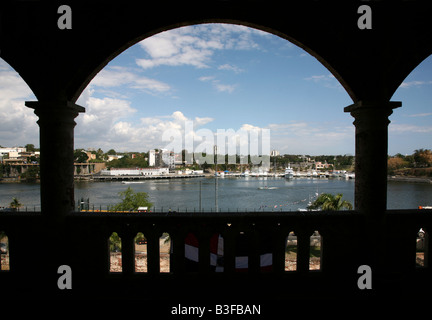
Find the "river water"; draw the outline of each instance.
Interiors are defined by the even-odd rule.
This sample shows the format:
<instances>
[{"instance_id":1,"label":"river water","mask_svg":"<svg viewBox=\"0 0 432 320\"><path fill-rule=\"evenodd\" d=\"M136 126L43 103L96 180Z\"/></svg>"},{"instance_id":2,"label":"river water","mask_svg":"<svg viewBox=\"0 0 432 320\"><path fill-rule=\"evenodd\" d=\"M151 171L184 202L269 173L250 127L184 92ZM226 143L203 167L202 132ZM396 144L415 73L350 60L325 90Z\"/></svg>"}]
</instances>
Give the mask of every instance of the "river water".
<instances>
[{"instance_id":1,"label":"river water","mask_svg":"<svg viewBox=\"0 0 432 320\"><path fill-rule=\"evenodd\" d=\"M335 179L299 178L292 179L265 177L250 177L222 178L207 177L203 178L148 180L137 183L75 181L75 194L76 204L82 198L89 199L90 207L106 209L107 205L111 205L120 202L118 193L130 187L136 192L146 192L154 206L154 211L197 211L201 208L206 211L215 211L216 207L220 211L247 211L274 210L293 211L306 208L309 200L314 198L317 193L327 192L335 194L342 193L344 198L354 204L354 180ZM422 206L432 205L432 184L424 183L396 182L388 182L388 209L412 209ZM38 183L2 183L0 187L0 207L7 207L15 196L29 210L40 210L40 189Z\"/></svg>"}]
</instances>

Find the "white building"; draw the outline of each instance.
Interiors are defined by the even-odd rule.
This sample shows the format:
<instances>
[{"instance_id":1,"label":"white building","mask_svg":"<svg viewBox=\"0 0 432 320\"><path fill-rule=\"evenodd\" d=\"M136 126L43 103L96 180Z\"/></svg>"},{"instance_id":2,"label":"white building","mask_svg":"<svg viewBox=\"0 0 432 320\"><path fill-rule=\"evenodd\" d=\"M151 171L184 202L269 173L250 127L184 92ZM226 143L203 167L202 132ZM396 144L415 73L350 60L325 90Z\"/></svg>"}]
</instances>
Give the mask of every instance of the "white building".
<instances>
[{"instance_id":1,"label":"white building","mask_svg":"<svg viewBox=\"0 0 432 320\"><path fill-rule=\"evenodd\" d=\"M272 150L270 155L273 157L278 156L280 156L280 152L277 150Z\"/></svg>"},{"instance_id":2,"label":"white building","mask_svg":"<svg viewBox=\"0 0 432 320\"><path fill-rule=\"evenodd\" d=\"M106 169L105 170L101 170L101 175L122 176L155 176L164 175L169 173L169 169L167 168L111 168L110 170Z\"/></svg>"},{"instance_id":3,"label":"white building","mask_svg":"<svg viewBox=\"0 0 432 320\"><path fill-rule=\"evenodd\" d=\"M168 166L168 168L173 168L175 167L175 163L174 152L166 149L161 149L160 151L161 159L161 163L158 165L163 166Z\"/></svg>"},{"instance_id":4,"label":"white building","mask_svg":"<svg viewBox=\"0 0 432 320\"><path fill-rule=\"evenodd\" d=\"M154 167L156 164L156 152L153 148L153 150L149 150L148 162L150 167Z\"/></svg>"},{"instance_id":5,"label":"white building","mask_svg":"<svg viewBox=\"0 0 432 320\"><path fill-rule=\"evenodd\" d=\"M26 148L22 147L14 147L12 148L0 148L0 155L9 155L7 156L11 157L11 155L17 157L20 153L25 152L26 152Z\"/></svg>"},{"instance_id":6,"label":"white building","mask_svg":"<svg viewBox=\"0 0 432 320\"><path fill-rule=\"evenodd\" d=\"M107 163L108 162L109 162L113 160L117 160L123 158L123 155L108 155Z\"/></svg>"}]
</instances>

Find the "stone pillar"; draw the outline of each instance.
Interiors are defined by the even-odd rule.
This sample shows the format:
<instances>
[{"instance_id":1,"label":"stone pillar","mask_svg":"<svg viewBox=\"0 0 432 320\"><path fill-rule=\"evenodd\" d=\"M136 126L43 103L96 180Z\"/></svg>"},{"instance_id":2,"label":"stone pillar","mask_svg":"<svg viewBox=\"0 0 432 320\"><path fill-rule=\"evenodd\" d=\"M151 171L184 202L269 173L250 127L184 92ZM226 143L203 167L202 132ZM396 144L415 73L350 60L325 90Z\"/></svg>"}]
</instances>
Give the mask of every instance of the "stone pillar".
<instances>
[{"instance_id":1,"label":"stone pillar","mask_svg":"<svg viewBox=\"0 0 432 320\"><path fill-rule=\"evenodd\" d=\"M401 102L368 102L360 101L345 108L345 112L350 112L355 119L354 124L356 129L355 134L355 209L367 215L377 211L382 212L386 211L387 187L387 168L388 146L388 126L390 122L388 118L392 113L392 109L396 108L401 106Z\"/></svg>"},{"instance_id":2,"label":"stone pillar","mask_svg":"<svg viewBox=\"0 0 432 320\"><path fill-rule=\"evenodd\" d=\"M76 124L74 120L78 115L79 112L85 112L84 108L68 101L27 101L26 106L34 109L35 114L39 117L38 124L40 128L40 144L41 154L40 159L41 191L41 200L42 214L51 218L59 218L63 217L68 213L74 210L74 160L73 156L74 148L74 128Z\"/></svg>"},{"instance_id":3,"label":"stone pillar","mask_svg":"<svg viewBox=\"0 0 432 320\"><path fill-rule=\"evenodd\" d=\"M355 210L361 213L365 216L366 229L363 233L364 237L365 245L363 246L365 250L363 258L364 263L369 264L376 271L385 270L386 260L386 223L385 215L387 203L387 180L388 134L389 117L392 113L392 110L401 106L401 102L376 102L360 101L345 108L345 112L350 112L355 119L354 123L355 127Z\"/></svg>"},{"instance_id":4,"label":"stone pillar","mask_svg":"<svg viewBox=\"0 0 432 320\"><path fill-rule=\"evenodd\" d=\"M73 119L78 116L78 112L84 112L84 108L68 101L27 101L26 106L32 108L39 118L37 122L40 128L40 169L41 181L40 185L42 216L37 227L33 230L34 234L29 237L36 237L41 244L41 249L32 250L25 256L30 261L38 261L31 265L29 285L37 294L46 298L71 294L72 290L60 290L56 284L59 277L58 268L62 265L70 266L72 270L76 270L71 252L74 247L70 229L67 227L65 218L68 213L74 210L74 160L73 156L74 148L74 128L76 124Z\"/></svg>"}]
</instances>

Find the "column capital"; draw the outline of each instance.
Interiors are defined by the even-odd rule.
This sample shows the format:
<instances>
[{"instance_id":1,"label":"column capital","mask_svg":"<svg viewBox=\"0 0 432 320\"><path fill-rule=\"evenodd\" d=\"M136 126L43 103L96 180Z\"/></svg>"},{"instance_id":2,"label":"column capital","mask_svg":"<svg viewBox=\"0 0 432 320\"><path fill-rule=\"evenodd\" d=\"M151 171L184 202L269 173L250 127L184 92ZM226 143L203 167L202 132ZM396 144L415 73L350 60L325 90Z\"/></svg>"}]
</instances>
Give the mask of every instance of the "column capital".
<instances>
[{"instance_id":1,"label":"column capital","mask_svg":"<svg viewBox=\"0 0 432 320\"><path fill-rule=\"evenodd\" d=\"M70 101L63 101L26 101L25 104L28 108L34 109L34 113L40 118L37 122L40 126L43 122L50 126L52 123L65 124L69 124L75 126L75 122L74 120L80 112L85 112L85 108L74 103Z\"/></svg>"},{"instance_id":2,"label":"column capital","mask_svg":"<svg viewBox=\"0 0 432 320\"><path fill-rule=\"evenodd\" d=\"M374 131L383 129L387 130L387 126L390 124L389 116L393 113L393 109L401 107L402 103L398 101L393 102L391 101L364 101L362 100L355 103L344 108L344 112L350 112L351 116L355 119L353 123L356 128L356 132L360 133L365 129Z\"/></svg>"},{"instance_id":3,"label":"column capital","mask_svg":"<svg viewBox=\"0 0 432 320\"><path fill-rule=\"evenodd\" d=\"M65 109L70 111L74 111L78 113L83 112L85 112L85 108L74 103L70 101L26 101L25 104L26 106L35 110L43 109L48 110L56 110L60 108L65 108Z\"/></svg>"},{"instance_id":4,"label":"column capital","mask_svg":"<svg viewBox=\"0 0 432 320\"><path fill-rule=\"evenodd\" d=\"M344 112L349 112L351 113L364 110L373 110L377 111L390 110L401 107L402 103L399 101L374 101L360 100L355 103L348 106L344 108Z\"/></svg>"}]
</instances>

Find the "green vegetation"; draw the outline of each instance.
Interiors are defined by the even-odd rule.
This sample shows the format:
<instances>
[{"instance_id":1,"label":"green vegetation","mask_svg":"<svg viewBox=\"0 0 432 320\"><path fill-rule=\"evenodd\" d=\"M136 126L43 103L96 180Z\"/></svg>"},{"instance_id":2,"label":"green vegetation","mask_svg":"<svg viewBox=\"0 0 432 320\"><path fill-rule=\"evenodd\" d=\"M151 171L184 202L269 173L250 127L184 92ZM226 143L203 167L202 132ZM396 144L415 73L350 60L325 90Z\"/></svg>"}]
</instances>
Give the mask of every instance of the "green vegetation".
<instances>
[{"instance_id":1,"label":"green vegetation","mask_svg":"<svg viewBox=\"0 0 432 320\"><path fill-rule=\"evenodd\" d=\"M432 177L432 154L431 150L427 149L416 149L412 155L403 155L399 153L394 156L388 157L388 174L392 175L415 176Z\"/></svg>"},{"instance_id":2,"label":"green vegetation","mask_svg":"<svg viewBox=\"0 0 432 320\"><path fill-rule=\"evenodd\" d=\"M23 179L27 181L34 181L39 178L40 174L40 167L38 166L30 166L25 172L21 174L21 179Z\"/></svg>"},{"instance_id":3,"label":"green vegetation","mask_svg":"<svg viewBox=\"0 0 432 320\"><path fill-rule=\"evenodd\" d=\"M329 166L328 170L345 170L352 171L354 163L354 156L350 155L320 155L316 156L304 155L290 155L286 154L281 156L270 157L270 162L272 166L276 165L277 167L281 167L285 168L288 163L292 165L304 163L306 169L312 169L313 167L312 161L316 162L327 163Z\"/></svg>"},{"instance_id":4,"label":"green vegetation","mask_svg":"<svg viewBox=\"0 0 432 320\"><path fill-rule=\"evenodd\" d=\"M83 163L87 162L88 158L88 156L85 152L85 150L81 149L76 149L74 152L74 162L79 163Z\"/></svg>"},{"instance_id":5,"label":"green vegetation","mask_svg":"<svg viewBox=\"0 0 432 320\"><path fill-rule=\"evenodd\" d=\"M128 154L124 154L120 159L116 159L111 161L107 164L109 168L144 168L149 167L147 159L146 161L147 155L147 153L134 153L134 158L133 158Z\"/></svg>"},{"instance_id":6,"label":"green vegetation","mask_svg":"<svg viewBox=\"0 0 432 320\"><path fill-rule=\"evenodd\" d=\"M109 209L112 211L132 211L136 210L140 207L148 207L149 210L153 204L149 201L147 193L143 192L135 192L129 187L124 191L118 193L122 201Z\"/></svg>"},{"instance_id":7,"label":"green vegetation","mask_svg":"<svg viewBox=\"0 0 432 320\"><path fill-rule=\"evenodd\" d=\"M298 250L297 245L289 245L291 246L287 246L285 250L286 254L286 258L287 257L291 259L295 259L297 256L297 254ZM309 252L309 257L318 257L318 259L321 255L321 246L311 246Z\"/></svg>"},{"instance_id":8,"label":"green vegetation","mask_svg":"<svg viewBox=\"0 0 432 320\"><path fill-rule=\"evenodd\" d=\"M117 251L121 251L121 245L122 247L121 239L117 233L115 232L113 232L110 237L109 240L109 250L112 252Z\"/></svg>"},{"instance_id":9,"label":"green vegetation","mask_svg":"<svg viewBox=\"0 0 432 320\"><path fill-rule=\"evenodd\" d=\"M11 204L10 202L10 207L14 209L17 209L21 207L22 205L17 198L14 197L12 200Z\"/></svg>"},{"instance_id":10,"label":"green vegetation","mask_svg":"<svg viewBox=\"0 0 432 320\"><path fill-rule=\"evenodd\" d=\"M337 211L345 209L352 210L353 206L352 205L349 201L343 200L342 199L343 195L341 194L334 195L327 193L322 193L309 207L308 205L308 209L320 209L324 211Z\"/></svg>"}]
</instances>

